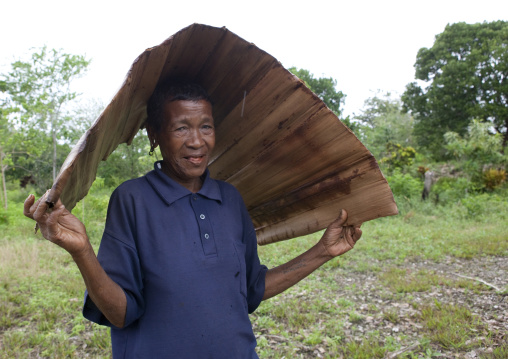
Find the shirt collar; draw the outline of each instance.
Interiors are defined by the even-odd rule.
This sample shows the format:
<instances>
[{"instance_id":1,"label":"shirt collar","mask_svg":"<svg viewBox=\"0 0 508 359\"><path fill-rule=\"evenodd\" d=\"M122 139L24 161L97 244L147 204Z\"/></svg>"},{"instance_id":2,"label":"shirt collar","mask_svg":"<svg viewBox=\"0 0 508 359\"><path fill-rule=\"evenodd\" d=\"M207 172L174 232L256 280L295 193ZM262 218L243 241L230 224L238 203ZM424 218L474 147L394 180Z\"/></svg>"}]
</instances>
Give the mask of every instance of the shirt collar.
<instances>
[{"instance_id":1,"label":"shirt collar","mask_svg":"<svg viewBox=\"0 0 508 359\"><path fill-rule=\"evenodd\" d=\"M168 205L170 205L174 202L184 197L192 194L192 192L169 177L161 169L161 160L154 163L154 170L149 172L146 176L148 181L164 202ZM220 189L218 183L210 177L208 167L203 175L203 184L201 189L196 193L207 198L221 202L222 202L222 198Z\"/></svg>"}]
</instances>

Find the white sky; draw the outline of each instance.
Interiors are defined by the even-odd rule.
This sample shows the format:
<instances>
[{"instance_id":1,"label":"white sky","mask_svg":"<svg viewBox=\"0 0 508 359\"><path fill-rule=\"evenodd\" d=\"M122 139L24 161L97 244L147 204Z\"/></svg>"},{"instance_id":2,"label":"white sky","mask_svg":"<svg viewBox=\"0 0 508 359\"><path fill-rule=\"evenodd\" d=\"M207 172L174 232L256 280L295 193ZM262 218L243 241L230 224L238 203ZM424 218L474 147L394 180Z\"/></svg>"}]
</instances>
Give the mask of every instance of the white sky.
<instances>
[{"instance_id":1,"label":"white sky","mask_svg":"<svg viewBox=\"0 0 508 359\"><path fill-rule=\"evenodd\" d=\"M443 31L446 24L463 21L469 23L499 20L508 20L508 0L480 0L374 1L318 1L277 1L171 0L161 1L149 0L125 1L92 0L79 2L72 0L3 0L0 4L0 71L8 71L10 63L30 52L30 48L47 45L51 48L61 48L66 52L85 55L92 60L88 74L74 86L84 97L101 98L106 105L124 81L124 77L133 61L144 49L158 44L177 31L195 22L216 26L223 26L277 58L286 67L294 66L307 69L319 77L334 77L337 81L337 88L346 94L345 114L358 113L366 99L379 89L401 95L406 84L414 80L414 64L419 48L432 46L435 36Z\"/></svg>"}]
</instances>

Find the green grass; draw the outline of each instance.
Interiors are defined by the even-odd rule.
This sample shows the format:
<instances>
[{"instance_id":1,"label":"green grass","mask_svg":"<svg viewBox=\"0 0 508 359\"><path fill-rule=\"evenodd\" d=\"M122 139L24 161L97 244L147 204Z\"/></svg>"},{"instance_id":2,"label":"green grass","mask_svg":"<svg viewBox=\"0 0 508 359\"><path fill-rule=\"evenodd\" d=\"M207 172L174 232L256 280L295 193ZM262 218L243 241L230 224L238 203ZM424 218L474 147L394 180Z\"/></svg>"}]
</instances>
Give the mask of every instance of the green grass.
<instances>
[{"instance_id":1,"label":"green grass","mask_svg":"<svg viewBox=\"0 0 508 359\"><path fill-rule=\"evenodd\" d=\"M352 341L346 344L344 349L344 353L347 358L358 359L364 359L383 358L387 350L382 343L380 343L378 338L372 337L370 338L363 339L359 342Z\"/></svg>"},{"instance_id":2,"label":"green grass","mask_svg":"<svg viewBox=\"0 0 508 359\"><path fill-rule=\"evenodd\" d=\"M85 347L90 355L97 357L109 357L111 349L108 329L92 324L84 319L81 314L83 291L83 282L78 270L67 253L33 233L33 223L21 216L22 210L22 203L15 203L9 211L9 225L1 229L5 234L0 240L0 358L32 357L37 356L48 358L81 357L80 351ZM14 209L18 211L17 216L13 215Z\"/></svg>"},{"instance_id":3,"label":"green grass","mask_svg":"<svg viewBox=\"0 0 508 359\"><path fill-rule=\"evenodd\" d=\"M440 277L429 271L421 270L415 272L408 269L391 268L379 276L383 283L390 288L390 290L396 293L422 292L427 291L436 285L440 283Z\"/></svg>"},{"instance_id":4,"label":"green grass","mask_svg":"<svg viewBox=\"0 0 508 359\"><path fill-rule=\"evenodd\" d=\"M0 331L2 335L2 347L1 354L2 358L24 357L34 353L34 350L39 351L42 357L65 357L74 356L78 341L89 342L93 353L100 353L100 346L95 346L95 342L101 341L96 335L90 338L85 334L81 340L75 339L85 332L93 332L92 325L82 318L81 309L83 286L79 273L74 267L66 264L65 255L57 248L39 240L32 240L21 243L17 243L12 246L17 249L30 248L26 253L26 263L18 255L2 263L0 295ZM102 339L102 352L106 357L110 351L108 334L104 332L108 345ZM10 243L1 242L0 250L5 258ZM24 253L17 250L10 254L19 254Z\"/></svg>"},{"instance_id":5,"label":"green grass","mask_svg":"<svg viewBox=\"0 0 508 359\"><path fill-rule=\"evenodd\" d=\"M508 341L506 342L500 346L493 349L492 353L485 354L480 356L481 359L504 359L508 358Z\"/></svg>"},{"instance_id":6,"label":"green grass","mask_svg":"<svg viewBox=\"0 0 508 359\"><path fill-rule=\"evenodd\" d=\"M399 357L414 358L429 358L444 351L461 356L468 350L492 347L492 352L482 353L482 358L505 358L508 348L479 316L473 314L466 303L460 304L434 300L430 293L440 291L459 290L478 295L502 295L475 281L445 275L428 268L415 269L408 264L421 261L437 262L454 257L461 260L489 256L508 257L508 238L505 225L508 219L508 207L504 193L469 197L466 201L443 205L404 199L399 204L401 215L365 223L362 227L364 235L351 252L327 264L299 284L279 296L263 302L251 318L258 341L258 352L261 358L338 358L380 358L416 342L417 346ZM84 285L79 273L69 255L56 246L33 234L33 222L22 216L22 203L27 193L10 191L9 209L0 211L0 351L0 358L32 357L55 358L80 358L86 355L95 358L109 358L111 352L109 330L86 321L81 314ZM110 188L94 188L92 195L76 206L74 213L85 221L91 241L97 247L101 236ZM258 248L260 258L269 268L278 265L296 256L319 240L321 232L312 235ZM387 332L386 329L408 324L414 322L416 337L402 332ZM366 331L365 326L372 321L377 322L376 330ZM385 303L406 303L404 310Z\"/></svg>"},{"instance_id":7,"label":"green grass","mask_svg":"<svg viewBox=\"0 0 508 359\"><path fill-rule=\"evenodd\" d=\"M482 344L475 339L478 337L477 333L487 333L487 326L475 315L467 308L462 306L450 304L445 304L435 301L435 305L430 305L424 306L421 310L421 317L424 324L428 331L428 335L432 341L437 343L445 349L462 349L466 350Z\"/></svg>"}]
</instances>

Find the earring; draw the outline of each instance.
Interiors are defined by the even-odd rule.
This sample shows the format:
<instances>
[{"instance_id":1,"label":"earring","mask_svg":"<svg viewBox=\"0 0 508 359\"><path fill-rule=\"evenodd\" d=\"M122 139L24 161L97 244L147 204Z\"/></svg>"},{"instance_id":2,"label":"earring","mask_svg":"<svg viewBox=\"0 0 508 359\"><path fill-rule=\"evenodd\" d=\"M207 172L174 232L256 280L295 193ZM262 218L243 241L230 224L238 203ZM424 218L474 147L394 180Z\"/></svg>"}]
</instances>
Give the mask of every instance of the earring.
<instances>
[{"instance_id":1,"label":"earring","mask_svg":"<svg viewBox=\"0 0 508 359\"><path fill-rule=\"evenodd\" d=\"M155 148L154 149L154 145L151 145L149 153L149 156L153 156Z\"/></svg>"}]
</instances>

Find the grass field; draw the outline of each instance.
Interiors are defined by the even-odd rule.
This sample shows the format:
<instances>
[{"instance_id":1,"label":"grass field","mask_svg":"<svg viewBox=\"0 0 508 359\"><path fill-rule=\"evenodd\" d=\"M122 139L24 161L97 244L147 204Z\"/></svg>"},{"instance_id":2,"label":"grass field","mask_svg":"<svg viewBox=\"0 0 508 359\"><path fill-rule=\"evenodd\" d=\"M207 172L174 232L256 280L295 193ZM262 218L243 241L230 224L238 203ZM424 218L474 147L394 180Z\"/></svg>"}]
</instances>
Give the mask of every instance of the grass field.
<instances>
[{"instance_id":1,"label":"grass field","mask_svg":"<svg viewBox=\"0 0 508 359\"><path fill-rule=\"evenodd\" d=\"M437 205L404 198L398 200L401 215L369 222L362 227L364 235L353 251L321 268L301 283L279 296L264 302L251 317L258 341L258 354L263 358L508 358L508 280L506 275L508 254L508 204L506 192L495 194L482 194L448 205ZM8 210L0 213L0 358L106 358L111 356L108 329L89 323L81 317L81 309L84 286L81 277L69 256L59 248L33 234L33 222L22 217L22 202L26 193L12 192ZM87 198L84 205L79 204L73 213L84 219L93 242L97 247L101 234L109 190L103 188ZM282 263L314 244L320 233L258 248L262 262L271 267Z\"/></svg>"}]
</instances>

